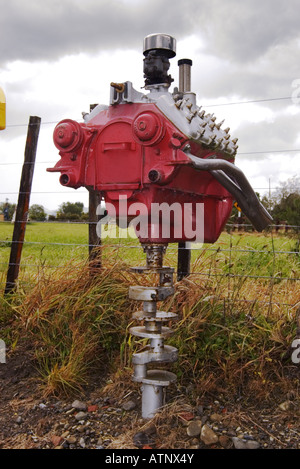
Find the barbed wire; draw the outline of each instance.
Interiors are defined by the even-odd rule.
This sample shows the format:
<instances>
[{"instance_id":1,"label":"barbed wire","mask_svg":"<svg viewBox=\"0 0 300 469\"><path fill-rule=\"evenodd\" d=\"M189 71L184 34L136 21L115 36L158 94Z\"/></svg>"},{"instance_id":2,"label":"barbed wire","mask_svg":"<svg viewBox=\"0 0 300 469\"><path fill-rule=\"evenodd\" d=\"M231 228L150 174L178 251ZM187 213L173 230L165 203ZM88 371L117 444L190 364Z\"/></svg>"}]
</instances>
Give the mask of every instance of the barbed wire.
<instances>
[{"instance_id":1,"label":"barbed wire","mask_svg":"<svg viewBox=\"0 0 300 469\"><path fill-rule=\"evenodd\" d=\"M244 278L259 279L272 280L270 279L279 280L300 281L300 277L284 277L273 275L275 276L269 275L270 276L264 275L255 275L243 274L245 275L239 274L232 274L224 272L217 273L207 272L190 272L188 276L199 276L223 278ZM22 269L25 269L27 267L34 267L40 269L64 269L67 267L64 265L50 265L36 264L8 263L12 266L18 266ZM0 265L8 265L8 264L0 261ZM174 273L176 274L179 272L175 269ZM130 270L130 267L127 268Z\"/></svg>"},{"instance_id":2,"label":"barbed wire","mask_svg":"<svg viewBox=\"0 0 300 469\"><path fill-rule=\"evenodd\" d=\"M294 96L287 96L285 97L265 98L261 98L249 100L229 102L206 104L201 105L201 107L219 107L237 105L244 105L261 103L266 102L272 102L290 100L293 102ZM30 123L10 124L8 123L5 128L25 127L29 125L33 126L36 125L54 125L60 122L59 120L47 121L43 121L41 120L40 124L36 123ZM73 119L79 122L83 122L82 119Z\"/></svg>"},{"instance_id":3,"label":"barbed wire","mask_svg":"<svg viewBox=\"0 0 300 469\"><path fill-rule=\"evenodd\" d=\"M296 153L300 152L300 149L281 149L277 150L271 149L266 149L268 150L250 151L243 152L239 151L237 155L237 156L254 155L262 154L266 155L269 154L276 155L280 156L283 153L287 154L292 153ZM0 162L0 166L19 165L41 165L39 164L55 165L57 162L57 160L53 161L44 161L26 162L22 161L18 162Z\"/></svg>"},{"instance_id":4,"label":"barbed wire","mask_svg":"<svg viewBox=\"0 0 300 469\"><path fill-rule=\"evenodd\" d=\"M55 220L37 220L28 218L27 223L55 224L61 223L66 224L75 224L94 225L98 225L100 219L97 221L91 221L87 219L79 220L73 220L66 218L55 218ZM240 230L245 230L249 229L253 232L253 228L252 224L242 223L236 222L234 221L225 225L230 231L234 231L238 226ZM269 233L270 229L279 228L292 229L296 231L300 231L300 225L295 225L284 223L280 223L276 224L270 224L264 231ZM1 223L11 224L18 223L24 223L24 220L9 220L0 222ZM112 223L109 219L109 226L117 226L116 223ZM102 226L104 226L108 223L104 222L106 223L102 223ZM84 212L85 215L88 215L88 212ZM102 208L105 210L105 207Z\"/></svg>"},{"instance_id":5,"label":"barbed wire","mask_svg":"<svg viewBox=\"0 0 300 469\"><path fill-rule=\"evenodd\" d=\"M278 101L289 100L293 100L293 96L289 96L287 97L267 98L256 99L250 100L223 103L209 104L204 104L203 107L219 107L223 106L240 105L251 104L256 103Z\"/></svg>"},{"instance_id":6,"label":"barbed wire","mask_svg":"<svg viewBox=\"0 0 300 469\"><path fill-rule=\"evenodd\" d=\"M14 195L23 194L21 195L30 194L53 194L54 192L52 191L32 191L28 192L24 191L14 191L12 192L0 192L0 195ZM278 187L280 186L272 188L268 187L253 187L254 190L276 190L280 188ZM73 194L83 193L87 194L89 190L76 190L76 192L68 192L69 195L70 194L75 193ZM65 191L55 191L55 195L56 194L66 194L67 192Z\"/></svg>"},{"instance_id":7,"label":"barbed wire","mask_svg":"<svg viewBox=\"0 0 300 469\"><path fill-rule=\"evenodd\" d=\"M14 240L0 239L0 245L2 248L5 243L8 247L12 244L40 245L45 246L65 246L78 247L78 246L94 248L99 248L99 246L107 247L131 249L143 249L141 245L135 245L121 244L119 243L111 245L96 244L86 243L69 243L55 242L33 241L18 241ZM286 254L300 256L300 252L295 250L294 251L278 250L274 250L270 248L267 250L252 249L254 248L245 249L237 248L233 246L227 249L221 248L206 247L200 246L191 246L187 247L192 251L210 251L218 253L227 252L241 253L256 254ZM181 250L187 249L184 247L176 247L168 246L168 251Z\"/></svg>"}]
</instances>

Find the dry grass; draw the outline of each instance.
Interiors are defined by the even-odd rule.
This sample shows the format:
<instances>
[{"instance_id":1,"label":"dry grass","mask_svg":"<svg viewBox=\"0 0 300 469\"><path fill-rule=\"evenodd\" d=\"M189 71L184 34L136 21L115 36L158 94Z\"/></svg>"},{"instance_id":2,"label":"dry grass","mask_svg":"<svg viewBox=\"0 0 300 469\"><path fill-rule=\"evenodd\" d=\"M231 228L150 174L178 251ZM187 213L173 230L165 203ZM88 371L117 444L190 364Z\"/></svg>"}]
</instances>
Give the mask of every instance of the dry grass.
<instances>
[{"instance_id":1,"label":"dry grass","mask_svg":"<svg viewBox=\"0 0 300 469\"><path fill-rule=\"evenodd\" d=\"M227 268L222 267L216 255L207 256L204 250L194 263L192 275L175 285L177 293L161 307L179 313L179 321L173 325L175 335L167 342L179 349L179 361L173 365L173 371L177 374L179 384L193 383L195 392L198 396L210 392L227 392L232 395L245 393L250 397L269 398L279 389L298 388L294 376L295 367L290 360L289 349L296 332L295 317L300 298L297 283L290 280L274 281L274 278L258 279L228 275ZM19 336L32 343L43 384L45 394L66 395L80 393L89 381L91 371L104 368L106 378L110 375L114 393L122 395L128 388L132 354L139 346L138 340L129 336L128 329L132 321L132 313L141 306L128 300L128 289L130 285L140 284L151 285L152 279L147 276L136 276L129 272L128 265L114 255L111 262L107 255L102 270L93 269L85 262L70 262L64 268L41 272L38 283L31 284L29 289L21 289L9 299L1 299L1 320L11 345L16 342Z\"/></svg>"},{"instance_id":2,"label":"dry grass","mask_svg":"<svg viewBox=\"0 0 300 469\"><path fill-rule=\"evenodd\" d=\"M141 420L133 420L130 428L124 433L116 438L109 444L108 449L136 449L136 446L132 444L133 438L137 431L148 434L153 438L155 448L159 449L182 448L190 447L186 437L186 431L181 416L194 410L193 407L188 404L186 399L181 398L177 398L163 407L153 418L141 423Z\"/></svg>"},{"instance_id":3,"label":"dry grass","mask_svg":"<svg viewBox=\"0 0 300 469\"><path fill-rule=\"evenodd\" d=\"M39 369L43 379L46 394L70 394L79 392L87 382L88 372L94 367L100 366L104 362L112 361L115 355L119 356L121 343L123 339L119 332L123 325L125 331L127 326L126 316L130 310L130 304L127 298L128 282L120 265L107 266L97 275L91 275L90 265L75 265L71 263L64 268L43 278L29 291L20 293L11 302L19 335L27 336L33 345Z\"/></svg>"}]
</instances>

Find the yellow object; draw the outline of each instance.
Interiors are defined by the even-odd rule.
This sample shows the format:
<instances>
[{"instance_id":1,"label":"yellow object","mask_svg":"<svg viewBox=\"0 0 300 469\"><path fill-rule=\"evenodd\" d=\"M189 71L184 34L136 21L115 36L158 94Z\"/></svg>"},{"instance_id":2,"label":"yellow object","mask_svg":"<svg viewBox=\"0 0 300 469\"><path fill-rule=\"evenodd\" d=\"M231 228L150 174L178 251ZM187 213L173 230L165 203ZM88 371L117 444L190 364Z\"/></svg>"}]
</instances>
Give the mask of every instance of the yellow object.
<instances>
[{"instance_id":1,"label":"yellow object","mask_svg":"<svg viewBox=\"0 0 300 469\"><path fill-rule=\"evenodd\" d=\"M5 95L1 87L0 88L0 130L4 130L6 127L6 100Z\"/></svg>"},{"instance_id":2,"label":"yellow object","mask_svg":"<svg viewBox=\"0 0 300 469\"><path fill-rule=\"evenodd\" d=\"M238 205L236 201L234 204L234 205L237 209L240 213L241 211L241 209Z\"/></svg>"}]
</instances>

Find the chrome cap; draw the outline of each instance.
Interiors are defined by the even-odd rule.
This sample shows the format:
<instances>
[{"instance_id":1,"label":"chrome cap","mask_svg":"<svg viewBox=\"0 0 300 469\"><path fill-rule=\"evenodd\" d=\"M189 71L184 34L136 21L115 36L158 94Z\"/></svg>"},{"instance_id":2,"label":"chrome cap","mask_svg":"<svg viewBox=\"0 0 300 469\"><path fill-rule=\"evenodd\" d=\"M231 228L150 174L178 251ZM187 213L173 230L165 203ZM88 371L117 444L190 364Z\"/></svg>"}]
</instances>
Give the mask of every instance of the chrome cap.
<instances>
[{"instance_id":1,"label":"chrome cap","mask_svg":"<svg viewBox=\"0 0 300 469\"><path fill-rule=\"evenodd\" d=\"M169 35L165 34L158 33L156 34L152 34L145 37L144 41L143 52L145 56L150 50L162 50L167 57L170 58L174 57L176 54L176 39Z\"/></svg>"}]
</instances>

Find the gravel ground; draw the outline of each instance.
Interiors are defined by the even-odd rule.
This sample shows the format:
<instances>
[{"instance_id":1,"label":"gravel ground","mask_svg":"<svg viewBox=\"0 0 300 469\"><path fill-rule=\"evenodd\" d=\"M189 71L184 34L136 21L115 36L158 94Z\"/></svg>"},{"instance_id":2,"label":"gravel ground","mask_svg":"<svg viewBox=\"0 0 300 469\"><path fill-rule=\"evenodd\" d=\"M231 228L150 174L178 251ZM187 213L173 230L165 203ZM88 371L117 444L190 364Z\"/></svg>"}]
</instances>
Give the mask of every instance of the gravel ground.
<instances>
[{"instance_id":1,"label":"gravel ground","mask_svg":"<svg viewBox=\"0 0 300 469\"><path fill-rule=\"evenodd\" d=\"M140 392L129 379L126 384L127 388L115 395L113 386L105 388L99 377L94 378L83 395L65 400L43 398L37 373L24 350L13 354L6 364L0 364L0 449L135 449L139 448L172 449L300 449L300 402L296 393L280 396L276 403L265 402L247 403L241 398L233 400L221 394L191 401L191 388L172 389L170 401L163 412L148 422L140 418Z\"/></svg>"}]
</instances>

